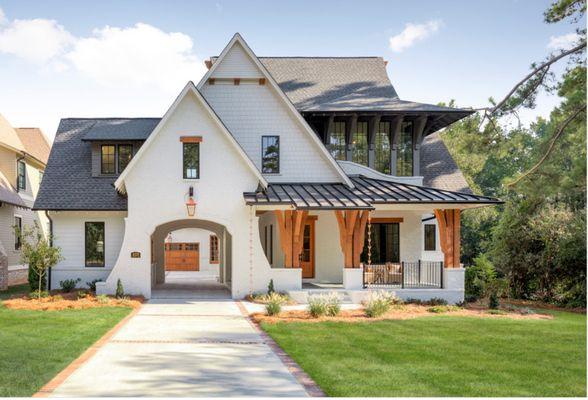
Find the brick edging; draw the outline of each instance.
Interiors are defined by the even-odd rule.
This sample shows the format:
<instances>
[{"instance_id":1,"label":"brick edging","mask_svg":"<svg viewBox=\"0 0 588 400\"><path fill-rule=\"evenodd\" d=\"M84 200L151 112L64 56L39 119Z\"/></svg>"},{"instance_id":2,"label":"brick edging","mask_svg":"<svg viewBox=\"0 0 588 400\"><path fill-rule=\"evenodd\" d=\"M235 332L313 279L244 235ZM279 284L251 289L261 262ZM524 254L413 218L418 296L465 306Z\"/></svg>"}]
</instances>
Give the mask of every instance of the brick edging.
<instances>
[{"instance_id":1,"label":"brick edging","mask_svg":"<svg viewBox=\"0 0 588 400\"><path fill-rule=\"evenodd\" d=\"M310 397L326 397L326 395L318 385L314 381L265 331L263 331L257 322L251 318L246 308L241 301L236 302L241 313L248 321L256 331L260 335L264 342L281 361L285 365L288 370L303 387Z\"/></svg>"},{"instance_id":2,"label":"brick edging","mask_svg":"<svg viewBox=\"0 0 588 400\"><path fill-rule=\"evenodd\" d=\"M112 328L66 367L34 394L30 397L47 397L70 376L86 362L116 334L131 318L137 314L142 306L142 304L121 320Z\"/></svg>"}]
</instances>

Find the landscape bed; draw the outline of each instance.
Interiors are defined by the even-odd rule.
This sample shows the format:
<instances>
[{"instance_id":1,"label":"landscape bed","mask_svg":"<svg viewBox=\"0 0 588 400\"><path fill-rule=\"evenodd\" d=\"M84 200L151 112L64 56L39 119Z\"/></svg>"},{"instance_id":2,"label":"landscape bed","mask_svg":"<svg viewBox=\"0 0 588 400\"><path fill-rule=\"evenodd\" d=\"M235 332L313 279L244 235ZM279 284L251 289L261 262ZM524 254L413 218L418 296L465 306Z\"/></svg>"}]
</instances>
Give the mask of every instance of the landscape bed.
<instances>
[{"instance_id":1,"label":"landscape bed","mask_svg":"<svg viewBox=\"0 0 588 400\"><path fill-rule=\"evenodd\" d=\"M384 397L389 396L582 396L586 395L586 314L552 311L543 311L553 318L506 318L494 315L488 318L474 318L451 313L437 314L424 318L417 318L358 321L354 323L326 320L314 323L269 321L258 318L262 327L314 380L330 396Z\"/></svg>"}]
</instances>

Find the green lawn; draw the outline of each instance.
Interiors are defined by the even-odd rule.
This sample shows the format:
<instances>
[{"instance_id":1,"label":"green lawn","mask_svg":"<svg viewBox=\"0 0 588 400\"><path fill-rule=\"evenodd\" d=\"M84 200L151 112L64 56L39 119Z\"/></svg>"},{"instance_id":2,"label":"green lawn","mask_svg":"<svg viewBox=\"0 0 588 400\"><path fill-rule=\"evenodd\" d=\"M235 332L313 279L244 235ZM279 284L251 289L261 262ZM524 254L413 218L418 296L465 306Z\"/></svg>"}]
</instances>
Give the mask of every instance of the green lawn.
<instances>
[{"instance_id":1,"label":"green lawn","mask_svg":"<svg viewBox=\"0 0 588 400\"><path fill-rule=\"evenodd\" d=\"M82 310L44 311L32 311L10 310L0 305L0 397L22 397L32 395L125 316L131 312L130 308L113 307Z\"/></svg>"},{"instance_id":2,"label":"green lawn","mask_svg":"<svg viewBox=\"0 0 588 400\"><path fill-rule=\"evenodd\" d=\"M582 396L586 396L586 315L554 311L554 320L521 320L438 316L415 319L361 323L326 322L322 323L280 323L273 325L265 323L261 325L277 342L314 380L330 396Z\"/></svg>"}]
</instances>

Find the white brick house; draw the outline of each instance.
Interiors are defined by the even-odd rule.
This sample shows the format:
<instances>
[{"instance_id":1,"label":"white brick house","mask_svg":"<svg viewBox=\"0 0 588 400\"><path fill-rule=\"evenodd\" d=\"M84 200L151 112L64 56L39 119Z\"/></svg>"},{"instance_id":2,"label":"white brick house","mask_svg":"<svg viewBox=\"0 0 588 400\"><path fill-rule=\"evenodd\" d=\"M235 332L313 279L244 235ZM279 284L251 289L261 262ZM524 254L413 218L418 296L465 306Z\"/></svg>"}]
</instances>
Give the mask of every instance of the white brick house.
<instances>
[{"instance_id":1,"label":"white brick house","mask_svg":"<svg viewBox=\"0 0 588 400\"><path fill-rule=\"evenodd\" d=\"M258 58L237 33L218 57L207 60L208 72L197 85L188 83L162 118L62 119L35 208L49 211L57 245L62 248L65 259L51 271L51 288L67 276L89 282L98 278L98 292L113 293L119 279L127 292L151 297L179 274L172 287L195 292L214 281L236 298L266 289L270 281L303 302L309 290L341 290L358 300L370 288L390 289L405 297L444 297L453 302L463 300L463 271L459 263L459 211L499 202L495 199L472 194L436 131L472 113L468 110L442 107L399 100L386 74L382 58Z\"/></svg>"}]
</instances>

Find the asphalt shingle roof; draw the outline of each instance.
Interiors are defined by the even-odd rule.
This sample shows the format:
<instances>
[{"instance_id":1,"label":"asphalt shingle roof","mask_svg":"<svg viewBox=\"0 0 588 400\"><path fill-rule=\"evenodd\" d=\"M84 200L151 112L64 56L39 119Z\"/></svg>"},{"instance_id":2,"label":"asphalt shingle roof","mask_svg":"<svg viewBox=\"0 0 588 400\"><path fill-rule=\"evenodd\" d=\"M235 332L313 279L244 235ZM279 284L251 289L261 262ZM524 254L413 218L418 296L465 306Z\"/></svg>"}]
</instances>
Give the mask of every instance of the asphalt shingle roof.
<instances>
[{"instance_id":1,"label":"asphalt shingle roof","mask_svg":"<svg viewBox=\"0 0 588 400\"><path fill-rule=\"evenodd\" d=\"M102 119L92 119L92 124L84 135L83 140L95 141L106 140L146 140L155 127L159 122L161 118L104 118Z\"/></svg>"},{"instance_id":2,"label":"asphalt shingle roof","mask_svg":"<svg viewBox=\"0 0 588 400\"><path fill-rule=\"evenodd\" d=\"M14 128L17 134L24 147L26 152L45 164L47 163L51 147L47 139L43 133L39 128Z\"/></svg>"},{"instance_id":3,"label":"asphalt shingle roof","mask_svg":"<svg viewBox=\"0 0 588 400\"><path fill-rule=\"evenodd\" d=\"M421 146L420 163L420 171L424 178L423 185L429 187L467 193L472 193L472 192L464 176L458 167L438 132L425 137Z\"/></svg>"},{"instance_id":4,"label":"asphalt shingle roof","mask_svg":"<svg viewBox=\"0 0 588 400\"><path fill-rule=\"evenodd\" d=\"M104 121L104 119L88 119L62 119L58 128L41 186L34 205L34 209L61 210L127 210L127 200L116 191L113 185L117 177L92 177L91 162L91 143L83 140L85 134L94 126L97 121Z\"/></svg>"}]
</instances>

